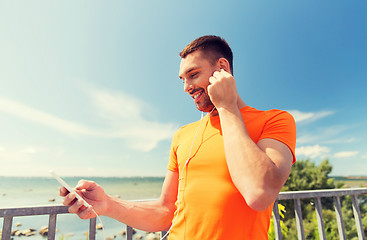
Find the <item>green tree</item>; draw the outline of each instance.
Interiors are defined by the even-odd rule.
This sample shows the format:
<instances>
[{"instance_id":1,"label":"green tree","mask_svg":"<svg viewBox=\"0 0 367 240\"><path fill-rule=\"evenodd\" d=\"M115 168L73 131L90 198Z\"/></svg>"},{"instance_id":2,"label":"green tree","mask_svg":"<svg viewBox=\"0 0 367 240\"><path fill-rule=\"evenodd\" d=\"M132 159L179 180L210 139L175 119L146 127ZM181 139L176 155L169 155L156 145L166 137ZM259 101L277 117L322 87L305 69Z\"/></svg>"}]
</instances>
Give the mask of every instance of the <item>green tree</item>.
<instances>
[{"instance_id":1,"label":"green tree","mask_svg":"<svg viewBox=\"0 0 367 240\"><path fill-rule=\"evenodd\" d=\"M332 189L342 187L344 184L340 182L336 183L329 175L333 169L327 158L318 165L308 159L305 160L299 160L294 164L289 177L282 190L283 191L318 190L316 189ZM314 199L302 199L301 202L305 239L319 239L319 235L314 204ZM332 198L322 198L323 213L326 239L339 239L339 236L336 221L333 200ZM356 227L352 209L350 196L341 198L342 211L347 239L357 239ZM297 239L296 222L294 218L294 205L293 201L282 201L281 204L285 206L283 225L287 232L287 240ZM362 215L362 224L367 232L367 196L359 196L359 203Z\"/></svg>"},{"instance_id":2,"label":"green tree","mask_svg":"<svg viewBox=\"0 0 367 240\"><path fill-rule=\"evenodd\" d=\"M332 170L332 167L327 159L323 160L318 166L313 162L309 159L304 160L299 160L294 163L289 177L287 181L281 191L295 191L306 190L327 189L331 189L336 188L336 183L335 185L334 179L329 179L329 174Z\"/></svg>"},{"instance_id":3,"label":"green tree","mask_svg":"<svg viewBox=\"0 0 367 240\"><path fill-rule=\"evenodd\" d=\"M307 190L328 189L332 189L336 188L341 187L342 184L336 184L332 178L328 178L332 170L332 167L327 158L317 165L309 159L305 160L299 160L294 163L292 170L289 177L287 181L281 191L296 191ZM302 210L302 214L304 218L309 217L310 212L308 211L306 206L309 205L314 206L314 199L301 199ZM286 201L284 204L287 211L285 215L287 220L292 217L294 213L294 205L293 201ZM323 198L322 203L323 207L327 209L333 209L333 198Z\"/></svg>"},{"instance_id":4,"label":"green tree","mask_svg":"<svg viewBox=\"0 0 367 240\"><path fill-rule=\"evenodd\" d=\"M284 223L283 219L284 219L285 208L282 204L278 204L279 213L280 219L280 224L282 235L283 237L287 238L287 235L288 231L287 227ZM269 239L271 240L275 239L274 219L275 218L271 218L268 234Z\"/></svg>"}]
</instances>

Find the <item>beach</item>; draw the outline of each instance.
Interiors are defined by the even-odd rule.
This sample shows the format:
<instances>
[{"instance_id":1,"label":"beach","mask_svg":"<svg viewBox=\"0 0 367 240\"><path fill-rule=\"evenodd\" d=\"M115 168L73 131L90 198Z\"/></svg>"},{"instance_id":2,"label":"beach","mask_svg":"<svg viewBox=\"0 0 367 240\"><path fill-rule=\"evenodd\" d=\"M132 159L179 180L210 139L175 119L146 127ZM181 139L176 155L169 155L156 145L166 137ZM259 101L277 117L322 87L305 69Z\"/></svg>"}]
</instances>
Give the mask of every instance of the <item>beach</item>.
<instances>
[{"instance_id":1,"label":"beach","mask_svg":"<svg viewBox=\"0 0 367 240\"><path fill-rule=\"evenodd\" d=\"M60 185L54 178L31 177L0 177L0 208L43 206L62 205L62 198L58 196ZM86 179L94 181L103 187L106 193L128 200L154 199L159 197L164 178L162 177L135 177L127 178L79 177L65 177L64 179L71 187L75 186L80 179ZM88 231L89 225L89 221L83 220L72 214L62 214L57 216L57 230L56 239L86 239L84 233ZM39 230L42 227L48 225L48 216L30 216L28 217L15 217L13 221L13 230L18 229L21 231L31 228ZM116 235L116 239L126 239L120 233L125 230L126 226L118 221L102 216L101 218L105 228L106 236ZM29 237L14 237L14 239L40 239L38 232L37 235ZM103 239L102 230L97 230L97 239ZM0 226L2 230L3 219L0 217ZM143 235L143 232L137 232Z\"/></svg>"}]
</instances>

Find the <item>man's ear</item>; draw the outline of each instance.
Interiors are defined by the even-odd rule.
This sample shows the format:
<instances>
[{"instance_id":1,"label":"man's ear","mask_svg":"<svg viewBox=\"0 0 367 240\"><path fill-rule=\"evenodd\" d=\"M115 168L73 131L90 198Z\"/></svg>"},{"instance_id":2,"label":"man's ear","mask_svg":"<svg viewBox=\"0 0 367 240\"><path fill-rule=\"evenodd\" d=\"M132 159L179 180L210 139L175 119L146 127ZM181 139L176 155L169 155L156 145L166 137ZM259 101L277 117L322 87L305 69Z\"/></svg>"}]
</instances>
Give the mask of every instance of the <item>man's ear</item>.
<instances>
[{"instance_id":1,"label":"man's ear","mask_svg":"<svg viewBox=\"0 0 367 240\"><path fill-rule=\"evenodd\" d=\"M218 59L217 63L217 67L219 67L219 68L224 70L229 73L231 73L230 66L228 60L225 58L222 58Z\"/></svg>"}]
</instances>

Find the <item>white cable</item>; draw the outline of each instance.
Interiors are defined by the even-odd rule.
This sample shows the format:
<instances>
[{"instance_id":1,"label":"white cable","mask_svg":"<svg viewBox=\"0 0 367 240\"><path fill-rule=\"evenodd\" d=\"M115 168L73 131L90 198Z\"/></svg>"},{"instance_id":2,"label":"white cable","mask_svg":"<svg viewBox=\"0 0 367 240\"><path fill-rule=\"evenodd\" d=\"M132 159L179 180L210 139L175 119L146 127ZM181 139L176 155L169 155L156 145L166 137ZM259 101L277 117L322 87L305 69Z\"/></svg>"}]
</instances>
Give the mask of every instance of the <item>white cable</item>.
<instances>
[{"instance_id":1,"label":"white cable","mask_svg":"<svg viewBox=\"0 0 367 240\"><path fill-rule=\"evenodd\" d=\"M102 225L103 239L106 240L105 231L103 223L100 217L92 207L93 214L94 213L101 224Z\"/></svg>"},{"instance_id":2,"label":"white cable","mask_svg":"<svg viewBox=\"0 0 367 240\"><path fill-rule=\"evenodd\" d=\"M181 181L179 181L178 189L178 193L177 197L178 201L177 208L177 213L174 219L173 220L171 225L169 229L166 233L160 240L163 240L169 233L173 226L176 221L180 211L180 190L181 184L183 181L183 173L185 168L189 162L194 144L195 141L201 128L203 125L203 111L202 113L200 123L200 124L195 133L195 135L193 141L191 145L189 154L187 159L179 176L180 177L181 175ZM213 109L206 115L210 114L209 115L215 110L215 107L213 107Z\"/></svg>"}]
</instances>

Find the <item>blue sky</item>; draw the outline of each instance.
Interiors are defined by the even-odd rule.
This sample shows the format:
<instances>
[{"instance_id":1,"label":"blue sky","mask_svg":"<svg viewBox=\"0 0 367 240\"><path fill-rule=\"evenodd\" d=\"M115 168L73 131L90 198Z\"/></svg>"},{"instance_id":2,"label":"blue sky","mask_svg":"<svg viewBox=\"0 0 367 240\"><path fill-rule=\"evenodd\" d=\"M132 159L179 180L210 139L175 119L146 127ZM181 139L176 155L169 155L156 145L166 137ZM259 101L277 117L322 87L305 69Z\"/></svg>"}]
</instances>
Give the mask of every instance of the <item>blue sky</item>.
<instances>
[{"instance_id":1,"label":"blue sky","mask_svg":"<svg viewBox=\"0 0 367 240\"><path fill-rule=\"evenodd\" d=\"M264 110L275 108L289 111L296 118L298 135L296 154L298 159L310 158L318 163L327 157L333 166L332 175L366 175L367 163L366 115L367 85L367 2L362 0L350 1L327 0L314 1L168 1L0 1L0 176L48 176L48 170L53 169L61 175L96 176L165 176L170 144L174 131L183 125L199 119L200 115L191 99L183 90L183 83L178 77L180 59L178 53L192 40L203 35L212 34L224 37L230 44L234 53L234 74L241 97L250 106Z\"/></svg>"}]
</instances>

